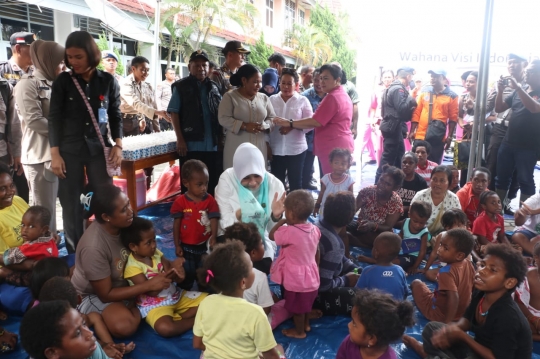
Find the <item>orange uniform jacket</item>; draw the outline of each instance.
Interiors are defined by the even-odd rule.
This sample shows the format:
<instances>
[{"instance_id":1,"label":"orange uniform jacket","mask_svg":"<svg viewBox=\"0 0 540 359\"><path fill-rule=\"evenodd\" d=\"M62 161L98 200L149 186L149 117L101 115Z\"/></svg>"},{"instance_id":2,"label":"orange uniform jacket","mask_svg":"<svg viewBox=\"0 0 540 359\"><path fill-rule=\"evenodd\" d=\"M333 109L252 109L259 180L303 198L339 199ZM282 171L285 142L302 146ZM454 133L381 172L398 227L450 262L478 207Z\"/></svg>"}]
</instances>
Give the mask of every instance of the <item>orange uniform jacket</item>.
<instances>
[{"instance_id":1,"label":"orange uniform jacket","mask_svg":"<svg viewBox=\"0 0 540 359\"><path fill-rule=\"evenodd\" d=\"M418 105L413 114L412 121L414 123L418 123L415 139L424 140L428 125L430 95L433 91L433 101L432 120L439 120L447 124L448 120L457 122L458 116L458 95L456 94L446 86L442 92L438 94L434 93L432 87L430 86L418 94L417 101Z\"/></svg>"}]
</instances>

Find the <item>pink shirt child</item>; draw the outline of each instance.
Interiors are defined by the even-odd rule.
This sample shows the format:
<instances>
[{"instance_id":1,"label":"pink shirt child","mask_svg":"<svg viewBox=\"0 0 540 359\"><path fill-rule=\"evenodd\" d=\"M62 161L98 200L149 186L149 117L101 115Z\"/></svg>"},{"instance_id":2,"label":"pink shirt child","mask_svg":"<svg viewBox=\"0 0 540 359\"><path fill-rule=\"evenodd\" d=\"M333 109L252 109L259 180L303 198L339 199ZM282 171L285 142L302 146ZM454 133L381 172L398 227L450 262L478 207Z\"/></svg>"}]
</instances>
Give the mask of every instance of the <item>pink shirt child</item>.
<instances>
[{"instance_id":1,"label":"pink shirt child","mask_svg":"<svg viewBox=\"0 0 540 359\"><path fill-rule=\"evenodd\" d=\"M353 105L350 98L342 86L337 86L324 97L312 118L322 125L319 127L315 128L314 143L314 154L320 158L322 167L324 173L320 175L332 172L331 164L329 160L329 154L336 147L348 149L352 153L354 150L354 143L352 133L350 129L352 120Z\"/></svg>"},{"instance_id":2,"label":"pink shirt child","mask_svg":"<svg viewBox=\"0 0 540 359\"><path fill-rule=\"evenodd\" d=\"M319 229L311 223L290 225L284 225L277 230L274 235L275 241L277 245L281 246L279 255L271 269L271 280L284 286L286 290L293 292L302 293L318 290L320 283L319 271L315 258L321 235Z\"/></svg>"}]
</instances>

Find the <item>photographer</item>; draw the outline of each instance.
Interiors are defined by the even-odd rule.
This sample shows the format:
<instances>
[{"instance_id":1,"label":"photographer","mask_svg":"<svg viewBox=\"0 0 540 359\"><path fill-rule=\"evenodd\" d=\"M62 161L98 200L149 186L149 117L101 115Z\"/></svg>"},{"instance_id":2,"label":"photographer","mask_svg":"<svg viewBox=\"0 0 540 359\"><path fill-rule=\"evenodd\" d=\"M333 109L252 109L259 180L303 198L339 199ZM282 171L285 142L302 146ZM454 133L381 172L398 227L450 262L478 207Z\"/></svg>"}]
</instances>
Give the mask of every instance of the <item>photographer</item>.
<instances>
[{"instance_id":1,"label":"photographer","mask_svg":"<svg viewBox=\"0 0 540 359\"><path fill-rule=\"evenodd\" d=\"M509 123L505 137L498 151L497 166L496 191L503 202L506 198L513 173L516 169L521 192L520 202L524 202L528 198L535 193L535 186L533 173L540 149L540 110L540 60L533 60L525 70L525 85L521 85L512 77L502 78L497 82L498 91L495 101L495 111L499 113L512 109L512 119ZM505 99L503 91L507 85L515 91Z\"/></svg>"}]
</instances>

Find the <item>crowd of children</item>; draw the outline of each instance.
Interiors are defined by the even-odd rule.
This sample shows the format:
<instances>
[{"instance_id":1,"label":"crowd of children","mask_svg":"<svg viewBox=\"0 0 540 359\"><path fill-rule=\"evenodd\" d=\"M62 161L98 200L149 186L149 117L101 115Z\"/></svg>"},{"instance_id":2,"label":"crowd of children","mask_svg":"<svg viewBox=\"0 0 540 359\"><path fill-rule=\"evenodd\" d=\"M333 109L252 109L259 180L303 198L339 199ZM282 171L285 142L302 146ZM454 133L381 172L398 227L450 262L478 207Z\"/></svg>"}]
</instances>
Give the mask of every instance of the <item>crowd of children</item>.
<instances>
[{"instance_id":1,"label":"crowd of children","mask_svg":"<svg viewBox=\"0 0 540 359\"><path fill-rule=\"evenodd\" d=\"M481 168L472 172L471 182L462 189L471 193L467 206L475 206L474 212L466 213L458 208L446 208L439 219L444 231L433 237L426 224L432 215L432 205L412 198L425 187L432 165L427 159L430 149L429 143L418 140L412 151L403 156L403 172L392 167L380 178L403 180L403 189L390 194L392 198L404 197L404 214L398 223L399 231L386 230L375 236L371 257L361 256L357 259L368 264L359 274L340 270L350 287L355 287L349 334L341 343L336 358L369 358L392 359L397 357L390 345L400 339L422 357L531 358L533 340L540 340L540 271L537 266L528 270L523 256L506 237L500 199L496 193L486 190L490 172ZM193 347L203 351L201 358L284 358L284 351L274 338L272 330L291 317L294 327L281 331L288 337L304 339L311 329L310 319L319 317L322 312L313 309L323 287L327 263L320 263L322 227L311 223L310 216L329 217L336 238L341 238L349 217L339 227L332 219L341 214L328 212L325 205L337 196L352 193L353 179L347 174L351 156L347 150L336 149L329 155L333 171L321 180L321 192L316 202L310 192L299 189L288 194L284 203L285 212L268 235L280 249L268 276L253 266L265 256L264 240L256 224L237 222L224 229L224 234L218 237L219 206L207 191L208 171L202 161L188 160L182 168L182 180L187 191L175 200L171 209L174 227L175 260L169 261L157 247L155 230L151 221L138 217L120 231L120 239L128 254L123 269L123 277L132 286L147 282L157 275L168 278L161 289L136 295L134 307L159 336L172 337L193 329ZM82 301L70 279L70 271L65 261L57 257L56 239L49 231L50 214L42 206L29 207L22 219L21 232L24 244L0 255L0 279L15 271L29 273L21 277L31 289L35 301L21 322L20 337L23 348L34 358L121 358L135 348L135 344L115 344L100 313L80 314L76 308ZM532 254L536 265L540 259L540 194L528 199L516 213L516 230L511 239L522 252ZM407 299L410 292L418 311L431 322L424 329L421 342L403 333L414 324L414 307ZM416 278L408 288L406 275L420 274L436 284L434 292L422 281ZM281 299L270 291L268 278L281 286ZM338 261L349 261L344 255Z\"/></svg>"}]
</instances>

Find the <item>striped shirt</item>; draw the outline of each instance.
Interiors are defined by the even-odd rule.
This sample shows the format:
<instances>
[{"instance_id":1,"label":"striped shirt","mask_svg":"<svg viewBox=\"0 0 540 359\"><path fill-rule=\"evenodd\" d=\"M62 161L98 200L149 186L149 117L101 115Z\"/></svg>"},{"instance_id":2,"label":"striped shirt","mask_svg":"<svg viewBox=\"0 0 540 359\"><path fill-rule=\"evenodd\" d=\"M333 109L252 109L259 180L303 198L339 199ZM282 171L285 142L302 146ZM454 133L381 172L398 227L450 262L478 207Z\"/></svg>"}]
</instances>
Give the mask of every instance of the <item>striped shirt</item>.
<instances>
[{"instance_id":1,"label":"striped shirt","mask_svg":"<svg viewBox=\"0 0 540 359\"><path fill-rule=\"evenodd\" d=\"M427 160L427 164L426 167L422 169L419 164L417 167L415 171L418 174L423 178L424 178L429 187L430 183L432 170L439 165L435 162L434 162Z\"/></svg>"}]
</instances>

